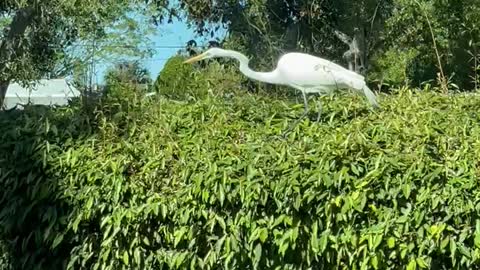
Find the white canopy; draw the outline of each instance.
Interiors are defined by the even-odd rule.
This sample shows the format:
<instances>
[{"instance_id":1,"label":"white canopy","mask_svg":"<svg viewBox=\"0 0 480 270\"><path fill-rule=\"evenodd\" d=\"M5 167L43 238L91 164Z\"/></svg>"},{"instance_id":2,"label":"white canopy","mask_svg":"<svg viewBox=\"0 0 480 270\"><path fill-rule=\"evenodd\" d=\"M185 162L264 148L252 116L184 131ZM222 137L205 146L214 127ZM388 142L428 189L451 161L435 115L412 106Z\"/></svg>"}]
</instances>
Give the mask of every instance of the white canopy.
<instances>
[{"instance_id":1,"label":"white canopy","mask_svg":"<svg viewBox=\"0 0 480 270\"><path fill-rule=\"evenodd\" d=\"M76 88L71 85L64 79L55 79L47 80L43 79L36 83L31 89L22 87L17 83L10 84L6 94L4 105L6 109L12 109L16 104L25 105L30 101L32 104L43 105L64 105L68 104L68 100L74 97L78 97L80 93Z\"/></svg>"}]
</instances>

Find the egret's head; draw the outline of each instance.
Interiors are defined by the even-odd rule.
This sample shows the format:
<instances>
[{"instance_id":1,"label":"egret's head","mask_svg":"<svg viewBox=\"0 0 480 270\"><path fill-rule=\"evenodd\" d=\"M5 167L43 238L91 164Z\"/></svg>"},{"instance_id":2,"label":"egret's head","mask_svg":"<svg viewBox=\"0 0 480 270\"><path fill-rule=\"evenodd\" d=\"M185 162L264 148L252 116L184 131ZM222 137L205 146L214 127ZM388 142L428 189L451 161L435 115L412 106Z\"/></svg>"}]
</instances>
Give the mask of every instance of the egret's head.
<instances>
[{"instance_id":1,"label":"egret's head","mask_svg":"<svg viewBox=\"0 0 480 270\"><path fill-rule=\"evenodd\" d=\"M226 51L222 49L218 48L211 48L206 51L198 55L188 59L183 63L191 63L207 59L212 58L218 57L222 57L226 56L225 53Z\"/></svg>"}]
</instances>

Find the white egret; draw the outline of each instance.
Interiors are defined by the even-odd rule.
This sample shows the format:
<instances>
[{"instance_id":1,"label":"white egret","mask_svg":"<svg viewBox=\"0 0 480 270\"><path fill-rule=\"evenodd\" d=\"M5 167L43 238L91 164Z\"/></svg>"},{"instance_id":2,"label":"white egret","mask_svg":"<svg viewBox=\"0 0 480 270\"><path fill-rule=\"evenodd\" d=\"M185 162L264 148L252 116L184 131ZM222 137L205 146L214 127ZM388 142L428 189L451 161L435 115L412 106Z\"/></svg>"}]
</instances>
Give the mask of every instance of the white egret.
<instances>
[{"instance_id":1,"label":"white egret","mask_svg":"<svg viewBox=\"0 0 480 270\"><path fill-rule=\"evenodd\" d=\"M270 72L256 72L249 68L249 59L244 55L236 51L217 48L212 48L200 54L185 61L184 63L191 63L211 58L221 57L237 59L240 63L240 71L246 76L254 80L261 81L266 83L290 86L302 92L304 103L304 114L297 120L293 126L306 116L308 111L307 93L329 94L336 89L352 89L365 95L370 104L374 107L379 107L375 95L367 86L364 77L339 65L325 59L307 54L294 52L285 54L278 59L277 68ZM319 108L317 122L319 121L321 113L321 104L319 100L318 104Z\"/></svg>"}]
</instances>

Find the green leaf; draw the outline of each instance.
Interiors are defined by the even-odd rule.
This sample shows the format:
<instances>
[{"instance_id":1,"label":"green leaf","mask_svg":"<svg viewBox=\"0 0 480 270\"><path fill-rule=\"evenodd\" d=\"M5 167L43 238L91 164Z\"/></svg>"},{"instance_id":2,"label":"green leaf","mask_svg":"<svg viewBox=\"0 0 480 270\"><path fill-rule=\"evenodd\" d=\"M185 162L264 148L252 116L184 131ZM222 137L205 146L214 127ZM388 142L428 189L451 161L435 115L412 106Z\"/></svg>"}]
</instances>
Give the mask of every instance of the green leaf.
<instances>
[{"instance_id":1,"label":"green leaf","mask_svg":"<svg viewBox=\"0 0 480 270\"><path fill-rule=\"evenodd\" d=\"M447 237L443 239L440 245L440 247L442 251L445 250L445 249L449 243L450 238L448 237Z\"/></svg>"},{"instance_id":2,"label":"green leaf","mask_svg":"<svg viewBox=\"0 0 480 270\"><path fill-rule=\"evenodd\" d=\"M94 198L93 197L89 197L88 202L87 200L86 206L85 206L88 211L91 211L91 209L93 206L94 200L93 202Z\"/></svg>"},{"instance_id":3,"label":"green leaf","mask_svg":"<svg viewBox=\"0 0 480 270\"><path fill-rule=\"evenodd\" d=\"M469 249L463 244L459 244L458 247L458 249L460 253L468 258L472 257L471 256Z\"/></svg>"},{"instance_id":4,"label":"green leaf","mask_svg":"<svg viewBox=\"0 0 480 270\"><path fill-rule=\"evenodd\" d=\"M180 268L180 267L183 263L185 259L187 254L186 252L181 252L183 253L178 254L175 259L175 265L177 269Z\"/></svg>"},{"instance_id":5,"label":"green leaf","mask_svg":"<svg viewBox=\"0 0 480 270\"><path fill-rule=\"evenodd\" d=\"M220 184L219 187L219 197L220 205L223 206L225 198L225 192L223 187L224 186Z\"/></svg>"},{"instance_id":6,"label":"green leaf","mask_svg":"<svg viewBox=\"0 0 480 270\"><path fill-rule=\"evenodd\" d=\"M378 269L378 258L379 257L376 256L372 257L371 262L372 265L374 269Z\"/></svg>"},{"instance_id":7,"label":"green leaf","mask_svg":"<svg viewBox=\"0 0 480 270\"><path fill-rule=\"evenodd\" d=\"M226 224L224 220L221 216L217 216L215 217L218 222L218 223L224 231L225 229L226 231Z\"/></svg>"},{"instance_id":8,"label":"green leaf","mask_svg":"<svg viewBox=\"0 0 480 270\"><path fill-rule=\"evenodd\" d=\"M279 225L283 222L286 217L287 216L283 214L279 216L278 216L275 220L272 226L273 227L275 227Z\"/></svg>"},{"instance_id":9,"label":"green leaf","mask_svg":"<svg viewBox=\"0 0 480 270\"><path fill-rule=\"evenodd\" d=\"M143 242L146 246L150 246L150 241L148 237L143 237Z\"/></svg>"},{"instance_id":10,"label":"green leaf","mask_svg":"<svg viewBox=\"0 0 480 270\"><path fill-rule=\"evenodd\" d=\"M224 242L227 237L227 235L225 235L217 241L215 245L215 251L217 254L221 254L222 247Z\"/></svg>"},{"instance_id":11,"label":"green leaf","mask_svg":"<svg viewBox=\"0 0 480 270\"><path fill-rule=\"evenodd\" d=\"M480 220L477 219L476 222L476 226L474 239L474 243L476 247L480 249Z\"/></svg>"},{"instance_id":12,"label":"green leaf","mask_svg":"<svg viewBox=\"0 0 480 270\"><path fill-rule=\"evenodd\" d=\"M395 239L394 237L390 237L387 241L387 244L390 249L394 248L395 246Z\"/></svg>"},{"instance_id":13,"label":"green leaf","mask_svg":"<svg viewBox=\"0 0 480 270\"><path fill-rule=\"evenodd\" d=\"M319 244L320 246L320 252L321 252L325 251L326 247L327 247L329 234L330 233L328 229L327 231L324 231L321 235Z\"/></svg>"},{"instance_id":14,"label":"green leaf","mask_svg":"<svg viewBox=\"0 0 480 270\"><path fill-rule=\"evenodd\" d=\"M268 236L268 230L265 228L263 228L259 230L259 238L262 243L264 243L266 240Z\"/></svg>"},{"instance_id":15,"label":"green leaf","mask_svg":"<svg viewBox=\"0 0 480 270\"><path fill-rule=\"evenodd\" d=\"M403 247L400 253L400 257L403 259L406 257L408 250L405 246L404 249Z\"/></svg>"},{"instance_id":16,"label":"green leaf","mask_svg":"<svg viewBox=\"0 0 480 270\"><path fill-rule=\"evenodd\" d=\"M124 264L128 266L129 264L129 256L128 251L124 251L123 256L123 260Z\"/></svg>"},{"instance_id":17,"label":"green leaf","mask_svg":"<svg viewBox=\"0 0 480 270\"><path fill-rule=\"evenodd\" d=\"M416 270L417 264L415 259L412 259L408 264L406 270Z\"/></svg>"},{"instance_id":18,"label":"green leaf","mask_svg":"<svg viewBox=\"0 0 480 270\"><path fill-rule=\"evenodd\" d=\"M402 188L405 198L409 199L408 198L410 197L411 191L411 184L409 183L407 183L403 185L403 190Z\"/></svg>"},{"instance_id":19,"label":"green leaf","mask_svg":"<svg viewBox=\"0 0 480 270\"><path fill-rule=\"evenodd\" d=\"M182 228L179 229L174 232L174 246L176 247L182 240L185 233L186 229L182 227Z\"/></svg>"},{"instance_id":20,"label":"green leaf","mask_svg":"<svg viewBox=\"0 0 480 270\"><path fill-rule=\"evenodd\" d=\"M405 223L407 222L409 217L406 215L404 215L402 216L395 221L398 223Z\"/></svg>"},{"instance_id":21,"label":"green leaf","mask_svg":"<svg viewBox=\"0 0 480 270\"><path fill-rule=\"evenodd\" d=\"M62 234L57 234L57 235L54 240L52 244L52 249L55 249L62 241L64 237L64 235Z\"/></svg>"},{"instance_id":22,"label":"green leaf","mask_svg":"<svg viewBox=\"0 0 480 270\"><path fill-rule=\"evenodd\" d=\"M285 253L289 246L288 247L288 242L285 241L281 243L279 247L279 252L283 257L285 254Z\"/></svg>"},{"instance_id":23,"label":"green leaf","mask_svg":"<svg viewBox=\"0 0 480 270\"><path fill-rule=\"evenodd\" d=\"M262 254L262 247L260 243L258 243L255 248L254 251L254 255L253 262L255 266L255 268L257 268L258 264L260 261Z\"/></svg>"},{"instance_id":24,"label":"green leaf","mask_svg":"<svg viewBox=\"0 0 480 270\"><path fill-rule=\"evenodd\" d=\"M450 238L450 254L451 252L450 256L454 257L457 249L457 245L454 239Z\"/></svg>"},{"instance_id":25,"label":"green leaf","mask_svg":"<svg viewBox=\"0 0 480 270\"><path fill-rule=\"evenodd\" d=\"M167 205L163 204L161 204L160 207L161 214L162 218L166 218L168 211ZM157 212L156 210L156 215L158 215L158 204L156 208Z\"/></svg>"},{"instance_id":26,"label":"green leaf","mask_svg":"<svg viewBox=\"0 0 480 270\"><path fill-rule=\"evenodd\" d=\"M381 243L383 239L383 235L379 234L378 234L374 236L374 244L373 249L376 249Z\"/></svg>"},{"instance_id":27,"label":"green leaf","mask_svg":"<svg viewBox=\"0 0 480 270\"><path fill-rule=\"evenodd\" d=\"M360 269L363 270L367 270L368 268L369 263L370 259L370 257L365 257L367 258L364 258Z\"/></svg>"},{"instance_id":28,"label":"green leaf","mask_svg":"<svg viewBox=\"0 0 480 270\"><path fill-rule=\"evenodd\" d=\"M428 268L428 265L424 259L425 258L420 257L416 259L416 261L419 267L422 268Z\"/></svg>"},{"instance_id":29,"label":"green leaf","mask_svg":"<svg viewBox=\"0 0 480 270\"><path fill-rule=\"evenodd\" d=\"M140 250L141 249L137 247L136 249L135 247L134 254L134 258L137 265L140 265L141 261Z\"/></svg>"}]
</instances>

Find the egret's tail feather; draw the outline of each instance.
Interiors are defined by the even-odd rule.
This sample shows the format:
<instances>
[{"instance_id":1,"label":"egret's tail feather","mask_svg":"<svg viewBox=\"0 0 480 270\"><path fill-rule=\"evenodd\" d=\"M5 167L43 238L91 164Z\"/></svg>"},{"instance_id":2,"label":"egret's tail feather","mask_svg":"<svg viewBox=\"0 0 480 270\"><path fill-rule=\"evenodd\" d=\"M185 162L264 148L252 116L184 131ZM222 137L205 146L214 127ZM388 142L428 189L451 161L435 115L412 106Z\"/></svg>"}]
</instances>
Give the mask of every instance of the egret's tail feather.
<instances>
[{"instance_id":1,"label":"egret's tail feather","mask_svg":"<svg viewBox=\"0 0 480 270\"><path fill-rule=\"evenodd\" d=\"M368 87L369 86L364 85L363 90L364 93L366 97L371 105L377 108L380 107L377 101L377 99L375 95Z\"/></svg>"}]
</instances>

